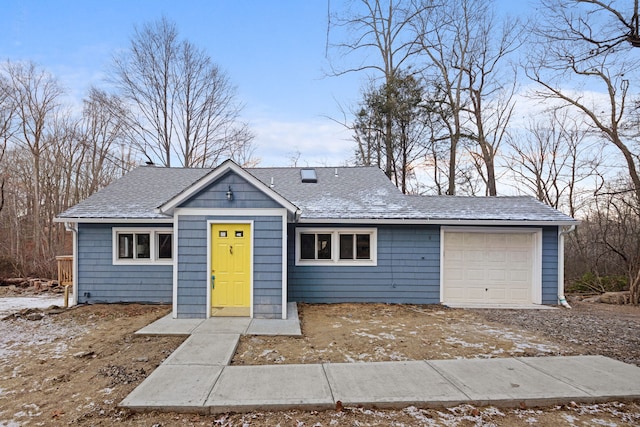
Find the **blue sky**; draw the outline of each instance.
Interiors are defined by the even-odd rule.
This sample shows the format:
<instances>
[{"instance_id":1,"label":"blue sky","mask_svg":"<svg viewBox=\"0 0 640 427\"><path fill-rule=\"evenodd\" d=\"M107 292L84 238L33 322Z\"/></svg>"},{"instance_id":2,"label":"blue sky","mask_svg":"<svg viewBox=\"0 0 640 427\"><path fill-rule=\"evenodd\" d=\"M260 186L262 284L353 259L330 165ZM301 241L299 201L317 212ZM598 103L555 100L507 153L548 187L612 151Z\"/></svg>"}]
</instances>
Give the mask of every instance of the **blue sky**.
<instances>
[{"instance_id":1,"label":"blue sky","mask_svg":"<svg viewBox=\"0 0 640 427\"><path fill-rule=\"evenodd\" d=\"M53 73L67 89L72 100L79 101L91 85L101 85L105 70L115 52L127 47L135 26L156 20L163 15L175 22L181 35L205 50L228 75L237 88L238 99L244 104L243 119L249 122L256 136L257 156L262 159L261 166L290 166L292 156L300 152L300 165L342 165L352 157L353 148L348 131L328 118L341 119L340 105L347 108L358 100L364 76L353 74L340 77L326 77L324 72L328 64L326 56L327 8L329 1L333 10L340 8L343 2L335 0L208 0L199 1L135 0L0 0L2 4L0 16L0 60L31 60ZM333 29L332 40L337 41L340 36Z\"/></svg>"}]
</instances>

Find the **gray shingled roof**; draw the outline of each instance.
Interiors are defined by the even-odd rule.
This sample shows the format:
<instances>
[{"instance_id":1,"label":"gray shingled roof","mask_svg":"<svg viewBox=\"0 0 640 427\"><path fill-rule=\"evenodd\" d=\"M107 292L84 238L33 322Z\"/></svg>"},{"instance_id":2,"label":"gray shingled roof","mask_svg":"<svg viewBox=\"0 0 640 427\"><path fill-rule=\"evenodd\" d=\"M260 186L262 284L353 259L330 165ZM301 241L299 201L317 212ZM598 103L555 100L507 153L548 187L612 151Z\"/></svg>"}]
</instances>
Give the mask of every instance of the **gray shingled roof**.
<instances>
[{"instance_id":1,"label":"gray shingled roof","mask_svg":"<svg viewBox=\"0 0 640 427\"><path fill-rule=\"evenodd\" d=\"M60 214L58 218L102 218L125 219L166 219L171 217L154 212L156 208L165 202L183 191L211 171L210 169L167 168L153 167L138 167L88 198Z\"/></svg>"},{"instance_id":2,"label":"gray shingled roof","mask_svg":"<svg viewBox=\"0 0 640 427\"><path fill-rule=\"evenodd\" d=\"M317 183L302 183L300 170L305 168L263 168L245 169L252 175L293 204L300 208L302 221L381 220L471 221L512 221L562 223L575 222L572 218L530 197L488 197L432 196L405 196L389 181L380 169L373 167L316 167ZM211 169L195 169L148 167L139 167L99 192L59 215L60 218L167 219L168 216L155 212L157 208L181 193L213 170Z\"/></svg>"}]
</instances>

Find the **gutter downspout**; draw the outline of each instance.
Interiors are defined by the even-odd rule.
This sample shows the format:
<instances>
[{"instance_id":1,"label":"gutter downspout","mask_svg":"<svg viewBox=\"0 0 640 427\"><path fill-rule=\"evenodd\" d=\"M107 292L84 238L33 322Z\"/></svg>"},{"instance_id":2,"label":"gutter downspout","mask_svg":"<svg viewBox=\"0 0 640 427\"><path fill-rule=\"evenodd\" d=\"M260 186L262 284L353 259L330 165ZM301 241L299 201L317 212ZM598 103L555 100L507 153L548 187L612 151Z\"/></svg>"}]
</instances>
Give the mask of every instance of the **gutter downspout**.
<instances>
[{"instance_id":1,"label":"gutter downspout","mask_svg":"<svg viewBox=\"0 0 640 427\"><path fill-rule=\"evenodd\" d=\"M565 297L564 292L564 237L575 230L576 226L575 224L566 229L559 231L558 248L559 259L558 272L558 300L559 304L566 308L571 309L571 307L568 303Z\"/></svg>"},{"instance_id":2,"label":"gutter downspout","mask_svg":"<svg viewBox=\"0 0 640 427\"><path fill-rule=\"evenodd\" d=\"M70 306L74 306L78 304L78 296L77 267L77 261L78 257L77 250L77 243L78 231L77 224L72 222L64 222L65 230L73 233L72 243L72 253L73 257L72 264L72 298Z\"/></svg>"}]
</instances>

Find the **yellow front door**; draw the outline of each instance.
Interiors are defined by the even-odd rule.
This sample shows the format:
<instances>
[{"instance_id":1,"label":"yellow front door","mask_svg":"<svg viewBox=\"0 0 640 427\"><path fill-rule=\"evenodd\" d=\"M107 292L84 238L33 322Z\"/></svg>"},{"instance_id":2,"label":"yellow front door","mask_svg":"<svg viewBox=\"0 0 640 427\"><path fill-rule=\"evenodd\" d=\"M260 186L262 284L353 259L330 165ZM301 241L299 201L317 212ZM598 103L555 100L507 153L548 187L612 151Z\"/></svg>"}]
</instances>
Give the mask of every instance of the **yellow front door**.
<instances>
[{"instance_id":1,"label":"yellow front door","mask_svg":"<svg viewBox=\"0 0 640 427\"><path fill-rule=\"evenodd\" d=\"M211 266L212 308L215 315L215 309L236 308L247 308L240 311L249 317L250 297L250 282L251 278L250 269L251 245L250 224L213 224L211 228Z\"/></svg>"}]
</instances>

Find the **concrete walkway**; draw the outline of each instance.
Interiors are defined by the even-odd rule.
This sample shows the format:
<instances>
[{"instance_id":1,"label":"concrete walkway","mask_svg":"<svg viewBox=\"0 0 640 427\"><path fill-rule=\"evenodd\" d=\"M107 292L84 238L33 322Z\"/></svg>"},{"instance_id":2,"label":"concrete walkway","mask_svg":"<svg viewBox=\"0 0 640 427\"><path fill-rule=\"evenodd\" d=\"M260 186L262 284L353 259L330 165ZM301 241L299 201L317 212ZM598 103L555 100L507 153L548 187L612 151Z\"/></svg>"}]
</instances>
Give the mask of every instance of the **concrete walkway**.
<instances>
[{"instance_id":1,"label":"concrete walkway","mask_svg":"<svg viewBox=\"0 0 640 427\"><path fill-rule=\"evenodd\" d=\"M359 405L380 407L402 407L413 405L424 407L454 406L463 403L504 407L552 405L571 402L601 402L611 400L640 399L640 368L601 356L475 359L391 362L285 365L229 366L241 334L251 334L253 320L242 318L213 318L198 322L178 321L182 329L190 329L192 335L119 405L134 410L174 411L199 413L244 412L257 410L308 409L332 409L339 401L344 405ZM261 331L268 335L277 334L296 322L293 318L282 321L262 321L254 325L253 331ZM160 323L168 333L177 333L179 326ZM153 324L139 332L152 330ZM268 322L276 322L270 331Z\"/></svg>"}]
</instances>

